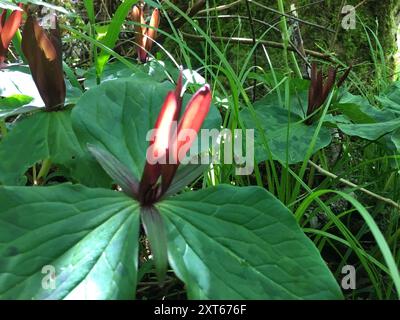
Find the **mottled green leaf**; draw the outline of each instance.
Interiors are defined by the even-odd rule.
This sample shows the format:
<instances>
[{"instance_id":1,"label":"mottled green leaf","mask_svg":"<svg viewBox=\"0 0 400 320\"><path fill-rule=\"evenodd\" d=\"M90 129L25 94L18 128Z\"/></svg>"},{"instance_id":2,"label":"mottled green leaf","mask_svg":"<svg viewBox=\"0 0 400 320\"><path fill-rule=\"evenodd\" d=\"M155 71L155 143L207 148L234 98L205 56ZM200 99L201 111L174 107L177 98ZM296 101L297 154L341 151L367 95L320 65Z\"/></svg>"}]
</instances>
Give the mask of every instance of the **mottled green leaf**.
<instances>
[{"instance_id":1,"label":"mottled green leaf","mask_svg":"<svg viewBox=\"0 0 400 320\"><path fill-rule=\"evenodd\" d=\"M242 110L240 114L244 122L246 129L255 129L255 158L258 163L269 158L267 150L264 143L263 134L267 142L273 158L286 164L286 158L289 164L296 163L303 161L306 155L316 130L317 124L308 126L302 122L302 117L293 112L290 112L277 104L273 103L277 99L271 96L271 100L265 98L255 103L254 107L256 114L255 118L247 108ZM331 137L329 129L322 127L316 140L313 153L327 146L331 141ZM258 123L261 127L262 131L259 130Z\"/></svg>"}]
</instances>

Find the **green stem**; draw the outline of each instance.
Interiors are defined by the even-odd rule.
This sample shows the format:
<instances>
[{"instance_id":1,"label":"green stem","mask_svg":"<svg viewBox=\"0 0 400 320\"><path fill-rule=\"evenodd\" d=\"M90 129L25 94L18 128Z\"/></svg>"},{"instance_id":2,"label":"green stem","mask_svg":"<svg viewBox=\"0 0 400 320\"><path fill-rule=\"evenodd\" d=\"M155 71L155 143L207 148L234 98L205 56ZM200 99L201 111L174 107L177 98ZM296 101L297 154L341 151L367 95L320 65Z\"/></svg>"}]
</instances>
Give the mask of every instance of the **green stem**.
<instances>
[{"instance_id":1,"label":"green stem","mask_svg":"<svg viewBox=\"0 0 400 320\"><path fill-rule=\"evenodd\" d=\"M287 49L288 47L289 37L286 19L284 15L282 15L280 22L280 27L282 35L284 48L283 50L284 60L286 67L287 70L289 70L288 53ZM281 13L284 14L285 12L283 0L278 0L278 8Z\"/></svg>"},{"instance_id":2,"label":"green stem","mask_svg":"<svg viewBox=\"0 0 400 320\"><path fill-rule=\"evenodd\" d=\"M38 175L37 176L37 180L42 179L40 178L45 178L49 172L50 169L52 164L50 159L46 159L44 160L43 160L41 168Z\"/></svg>"},{"instance_id":3,"label":"green stem","mask_svg":"<svg viewBox=\"0 0 400 320\"><path fill-rule=\"evenodd\" d=\"M288 29L288 27L285 14L285 10L283 0L278 0L278 8L282 15L280 25L280 27L283 39L284 50L284 59L286 66L287 70L290 71L289 64L288 48L289 44L290 37ZM294 67L294 69L297 75L297 77L302 78L302 75L295 56L293 52L290 53L290 58Z\"/></svg>"}]
</instances>

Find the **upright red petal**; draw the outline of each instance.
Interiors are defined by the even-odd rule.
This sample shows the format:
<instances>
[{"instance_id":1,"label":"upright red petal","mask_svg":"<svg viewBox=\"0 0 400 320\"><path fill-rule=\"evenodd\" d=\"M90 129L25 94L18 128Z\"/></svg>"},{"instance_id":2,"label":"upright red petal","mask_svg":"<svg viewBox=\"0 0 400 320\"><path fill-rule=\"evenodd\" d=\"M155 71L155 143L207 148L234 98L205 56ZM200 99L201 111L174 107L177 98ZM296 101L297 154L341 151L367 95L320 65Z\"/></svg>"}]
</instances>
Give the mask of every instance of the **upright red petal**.
<instances>
[{"instance_id":1,"label":"upright red petal","mask_svg":"<svg viewBox=\"0 0 400 320\"><path fill-rule=\"evenodd\" d=\"M208 84L202 87L202 88L198 90L189 102L180 122L178 128L178 137L172 143L172 149L174 154L178 156L176 160L179 162L180 157L185 155L192 145L197 135L209 111L212 99L211 90Z\"/></svg>"},{"instance_id":2,"label":"upright red petal","mask_svg":"<svg viewBox=\"0 0 400 320\"><path fill-rule=\"evenodd\" d=\"M142 8L138 6L134 6L133 10L132 11L132 17L136 24L135 25L135 40L137 44L137 52L139 60L144 63L147 59L147 52L145 51L146 43L146 39L145 35L147 31L147 27L145 25L144 13Z\"/></svg>"},{"instance_id":3,"label":"upright red petal","mask_svg":"<svg viewBox=\"0 0 400 320\"><path fill-rule=\"evenodd\" d=\"M178 102L174 91L170 91L165 100L154 128L156 129L153 145L154 156L157 158L160 158L165 155L169 146L170 141L173 122L177 120Z\"/></svg>"},{"instance_id":4,"label":"upright red petal","mask_svg":"<svg viewBox=\"0 0 400 320\"><path fill-rule=\"evenodd\" d=\"M352 65L350 65L339 80L338 79L337 86L338 88L342 86L344 82L347 78L352 68Z\"/></svg>"},{"instance_id":5,"label":"upright red petal","mask_svg":"<svg viewBox=\"0 0 400 320\"><path fill-rule=\"evenodd\" d=\"M323 85L323 89L321 97L321 102L320 106L324 103L332 89L333 85L334 86L336 78L336 69L332 67L329 67L328 72L328 77L327 79Z\"/></svg>"},{"instance_id":6,"label":"upright red petal","mask_svg":"<svg viewBox=\"0 0 400 320\"><path fill-rule=\"evenodd\" d=\"M0 32L1 32L6 20L7 10L3 9L2 12L0 19Z\"/></svg>"},{"instance_id":7,"label":"upright red petal","mask_svg":"<svg viewBox=\"0 0 400 320\"><path fill-rule=\"evenodd\" d=\"M4 62L6 57L7 51L11 41L19 27L21 23L22 19L22 11L15 10L11 14L6 21L5 19L6 15L6 10L3 10L1 21L2 27L0 35L0 64Z\"/></svg>"},{"instance_id":8,"label":"upright red petal","mask_svg":"<svg viewBox=\"0 0 400 320\"><path fill-rule=\"evenodd\" d=\"M153 201L158 195L159 189L156 185L162 171L162 167L168 162L168 154L167 152L169 148L174 122L176 126L177 119L179 115L178 110L179 103L175 91L170 91L167 95L155 124L153 133L146 156L146 164L143 173L139 188L139 198L142 203L147 203ZM159 162L163 162L165 164L160 164Z\"/></svg>"},{"instance_id":9,"label":"upright red petal","mask_svg":"<svg viewBox=\"0 0 400 320\"><path fill-rule=\"evenodd\" d=\"M157 29L159 25L160 19L160 14L158 8L154 9L152 14L149 26L150 26L147 30L147 34L146 32L147 37L145 41L145 50L150 51L152 47L153 42L156 38L157 34Z\"/></svg>"},{"instance_id":10,"label":"upright red petal","mask_svg":"<svg viewBox=\"0 0 400 320\"><path fill-rule=\"evenodd\" d=\"M312 112L313 112L318 108L321 106L321 98L323 91L323 75L321 69L319 72L318 70L316 81L315 80L314 94L315 98Z\"/></svg>"},{"instance_id":11,"label":"upright red petal","mask_svg":"<svg viewBox=\"0 0 400 320\"><path fill-rule=\"evenodd\" d=\"M145 32L145 28L143 27L144 21L143 12L141 8L135 5L132 11L132 17L135 23L135 38L136 42L139 46L143 45L143 36Z\"/></svg>"}]
</instances>

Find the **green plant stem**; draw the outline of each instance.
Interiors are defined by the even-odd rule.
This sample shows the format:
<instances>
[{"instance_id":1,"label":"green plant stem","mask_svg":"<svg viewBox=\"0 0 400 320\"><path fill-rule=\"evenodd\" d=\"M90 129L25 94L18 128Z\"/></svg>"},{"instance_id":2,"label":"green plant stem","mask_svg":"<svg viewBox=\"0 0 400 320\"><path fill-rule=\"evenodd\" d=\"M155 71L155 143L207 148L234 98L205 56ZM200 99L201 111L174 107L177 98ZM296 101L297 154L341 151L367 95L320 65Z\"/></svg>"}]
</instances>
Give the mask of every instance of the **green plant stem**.
<instances>
[{"instance_id":1,"label":"green plant stem","mask_svg":"<svg viewBox=\"0 0 400 320\"><path fill-rule=\"evenodd\" d=\"M323 174L334 179L336 179L342 183L354 188L366 194L390 205L398 209L400 209L400 205L391 199L383 197L371 191L361 187L349 181L342 178L340 178L336 175L324 169L316 164L310 160L307 162L318 171Z\"/></svg>"},{"instance_id":2,"label":"green plant stem","mask_svg":"<svg viewBox=\"0 0 400 320\"><path fill-rule=\"evenodd\" d=\"M292 61L293 66L295 71L297 75L297 77L302 78L302 75L300 69L299 69L297 61L293 52L288 52L290 37L288 29L288 27L285 15L285 10L283 0L278 0L278 7L281 14L282 14L280 22L280 27L282 35L284 48L284 59L286 66L286 67L290 72L289 63L289 56Z\"/></svg>"},{"instance_id":3,"label":"green plant stem","mask_svg":"<svg viewBox=\"0 0 400 320\"><path fill-rule=\"evenodd\" d=\"M51 167L52 163L50 159L47 159L43 160L41 168L37 176L37 180L41 179L46 177Z\"/></svg>"}]
</instances>

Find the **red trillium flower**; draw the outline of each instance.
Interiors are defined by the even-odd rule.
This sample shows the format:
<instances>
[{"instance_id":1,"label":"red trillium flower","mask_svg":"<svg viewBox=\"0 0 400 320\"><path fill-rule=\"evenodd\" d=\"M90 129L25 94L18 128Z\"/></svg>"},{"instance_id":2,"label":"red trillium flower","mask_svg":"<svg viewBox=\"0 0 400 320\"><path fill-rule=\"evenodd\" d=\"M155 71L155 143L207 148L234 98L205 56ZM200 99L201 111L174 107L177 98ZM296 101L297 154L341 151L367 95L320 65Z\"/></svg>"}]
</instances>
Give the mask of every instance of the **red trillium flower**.
<instances>
[{"instance_id":1,"label":"red trillium flower","mask_svg":"<svg viewBox=\"0 0 400 320\"><path fill-rule=\"evenodd\" d=\"M150 133L150 141L146 156L146 162L140 183L122 163L107 151L94 145L88 144L89 150L106 172L113 178L126 194L140 202L144 208L149 208L166 194L177 192L183 183L192 181L190 174L187 178L180 176L175 183L173 180L180 164L196 139L198 133L209 111L211 103L211 91L209 86L205 85L196 92L188 103L185 111L178 123L182 105L182 74L180 74L175 91L168 92L161 109L154 128Z\"/></svg>"},{"instance_id":2,"label":"red trillium flower","mask_svg":"<svg viewBox=\"0 0 400 320\"><path fill-rule=\"evenodd\" d=\"M150 21L149 28L145 24L144 13L142 8L138 6L134 6L132 12L132 16L133 20L137 23L135 26L137 48L138 58L142 63L146 62L148 57L148 53L151 50L153 42L157 35L157 29L159 25L160 19L160 14L157 8L153 10L152 15Z\"/></svg>"},{"instance_id":3,"label":"red trillium flower","mask_svg":"<svg viewBox=\"0 0 400 320\"><path fill-rule=\"evenodd\" d=\"M32 16L28 16L27 20L24 27L22 37L22 50L28 61L33 78L35 83L48 111L57 110L64 105L66 90L64 79L62 63L62 47L59 28L58 29L57 18L53 16L51 25L55 27L48 30L46 30L41 27L36 19Z\"/></svg>"},{"instance_id":4,"label":"red trillium flower","mask_svg":"<svg viewBox=\"0 0 400 320\"><path fill-rule=\"evenodd\" d=\"M311 84L309 88L308 96L308 100L307 117L309 117L306 121L307 124L311 124L312 120L310 116L319 108L323 105L335 84L336 79L337 69L330 66L328 70L328 75L326 80L323 79L323 74L321 70L318 71L315 63L313 62L311 72ZM351 69L351 65L339 80L337 83L337 87L340 87L348 76Z\"/></svg>"},{"instance_id":5,"label":"red trillium flower","mask_svg":"<svg viewBox=\"0 0 400 320\"><path fill-rule=\"evenodd\" d=\"M17 31L21 23L22 19L22 11L17 10L13 11L7 19L7 10L3 9L0 19L0 70L4 65L6 59L8 48L14 35ZM18 6L22 7L22 3Z\"/></svg>"},{"instance_id":6,"label":"red trillium flower","mask_svg":"<svg viewBox=\"0 0 400 320\"><path fill-rule=\"evenodd\" d=\"M196 92L188 103L185 111L178 124L177 123L181 112L182 102L182 73L181 73L175 90L168 93L163 104L151 135L150 143L146 156L146 162L140 183L132 174L129 169L110 153L100 147L88 144L89 150L103 168L123 190L126 194L140 202L141 219L150 244L154 259L158 280L162 282L166 273L168 263L167 252L167 239L163 219L154 204L164 196L172 194L194 179L191 175L185 176L186 171L176 173L180 163L192 145L209 111L211 102L211 91L209 86L205 85ZM176 175L176 180L172 181Z\"/></svg>"},{"instance_id":7,"label":"red trillium flower","mask_svg":"<svg viewBox=\"0 0 400 320\"><path fill-rule=\"evenodd\" d=\"M151 205L160 199L168 189L172 181L181 161L191 147L209 111L211 102L211 91L209 86L205 85L196 92L188 103L187 107L176 129L176 124L180 114L182 103L181 91L182 89L182 75L180 75L176 90L168 93L156 122L154 133L152 137L146 157L147 160L139 187L138 198L141 203L145 205ZM157 182L161 177L161 183Z\"/></svg>"}]
</instances>

